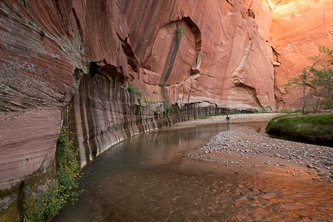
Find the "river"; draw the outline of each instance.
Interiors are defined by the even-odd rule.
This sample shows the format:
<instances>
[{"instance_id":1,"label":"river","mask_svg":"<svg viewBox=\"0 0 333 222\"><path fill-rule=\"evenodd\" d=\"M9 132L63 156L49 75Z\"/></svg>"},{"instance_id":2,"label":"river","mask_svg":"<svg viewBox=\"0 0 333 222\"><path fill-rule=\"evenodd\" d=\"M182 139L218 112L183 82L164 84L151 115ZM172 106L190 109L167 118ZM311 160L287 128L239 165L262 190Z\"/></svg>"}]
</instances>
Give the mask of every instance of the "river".
<instances>
[{"instance_id":1,"label":"river","mask_svg":"<svg viewBox=\"0 0 333 222\"><path fill-rule=\"evenodd\" d=\"M225 221L333 221L333 185L296 178L292 179L288 178L282 179L273 175L256 173L258 172L240 173L230 172L218 164L194 161L182 157L182 152L192 150L205 144L209 138L222 131L240 129L260 132L265 126L267 122L258 122L256 123L247 123L231 124L228 129L227 124L217 124L203 125L181 128L174 127L145 133L128 139L110 148L84 169L80 185L83 190L75 204L66 206L54 220L58 222L73 221L77 222L94 221Z\"/></svg>"}]
</instances>

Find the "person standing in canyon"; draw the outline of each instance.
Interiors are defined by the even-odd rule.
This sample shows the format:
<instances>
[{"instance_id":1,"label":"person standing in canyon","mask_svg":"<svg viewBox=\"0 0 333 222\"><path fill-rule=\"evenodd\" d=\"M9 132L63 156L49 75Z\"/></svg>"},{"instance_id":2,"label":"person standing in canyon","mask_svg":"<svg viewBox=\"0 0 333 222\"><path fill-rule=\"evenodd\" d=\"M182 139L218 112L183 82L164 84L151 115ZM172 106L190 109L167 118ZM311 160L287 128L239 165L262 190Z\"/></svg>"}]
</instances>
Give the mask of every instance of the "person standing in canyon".
<instances>
[{"instance_id":1,"label":"person standing in canyon","mask_svg":"<svg viewBox=\"0 0 333 222\"><path fill-rule=\"evenodd\" d=\"M230 117L228 113L226 117L227 123L229 123Z\"/></svg>"},{"instance_id":2,"label":"person standing in canyon","mask_svg":"<svg viewBox=\"0 0 333 222\"><path fill-rule=\"evenodd\" d=\"M231 130L230 129L229 123L230 117L228 113L226 117L227 125L227 131Z\"/></svg>"}]
</instances>

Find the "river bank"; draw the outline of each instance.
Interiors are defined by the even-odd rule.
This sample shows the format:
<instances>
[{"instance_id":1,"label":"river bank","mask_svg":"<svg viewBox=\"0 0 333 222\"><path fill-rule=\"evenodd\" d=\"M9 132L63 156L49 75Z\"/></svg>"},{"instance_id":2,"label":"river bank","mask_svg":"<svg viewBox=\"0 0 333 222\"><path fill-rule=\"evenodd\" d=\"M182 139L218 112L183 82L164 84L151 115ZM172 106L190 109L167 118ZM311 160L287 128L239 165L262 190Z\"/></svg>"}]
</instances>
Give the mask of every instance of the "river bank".
<instances>
[{"instance_id":1,"label":"river bank","mask_svg":"<svg viewBox=\"0 0 333 222\"><path fill-rule=\"evenodd\" d=\"M237 174L242 172L258 174L260 172L266 174L275 174L284 177L297 177L307 179L324 181L329 183L333 183L333 150L329 147L308 144L277 139L270 137L264 133L264 128L257 130L257 132L245 130L232 130L233 123L268 121L272 118L280 114L273 113L265 114L248 114L232 115L229 123L231 130L219 133L215 136L211 137L205 145L192 151L187 151L183 152L183 157L196 161L200 161L214 163L218 164L222 171L233 171ZM200 120L195 120L177 124L175 127L182 127L196 124L225 123L225 116L218 116Z\"/></svg>"},{"instance_id":2,"label":"river bank","mask_svg":"<svg viewBox=\"0 0 333 222\"><path fill-rule=\"evenodd\" d=\"M281 113L260 113L256 114L240 114L230 115L230 118L229 123L233 123L252 122L264 122L268 121L277 116L281 115ZM213 116L202 119L198 119L182 122L177 123L172 127L178 127L191 126L201 124L199 125L206 124L226 123L226 116L222 115L223 116Z\"/></svg>"},{"instance_id":3,"label":"river bank","mask_svg":"<svg viewBox=\"0 0 333 222\"><path fill-rule=\"evenodd\" d=\"M296 165L293 161L306 162L302 160L294 159L288 161L286 152L293 149L285 146L284 141L279 142L264 135L264 130L268 120L278 114L267 114L251 115L245 114L232 116L229 127L223 116L180 123L174 126L138 135L122 142L109 149L88 166L84 170L79 189L84 190L80 195L74 205L67 205L54 220L57 221L79 221L84 222L99 221L329 221L333 216L332 212L333 185L318 176L315 168L309 168L305 165ZM211 119L219 119L218 124L213 124L217 121ZM266 115L267 121L261 122ZM314 151L307 150L312 155ZM294 154L303 157L300 153ZM314 172L311 176L308 171Z\"/></svg>"}]
</instances>

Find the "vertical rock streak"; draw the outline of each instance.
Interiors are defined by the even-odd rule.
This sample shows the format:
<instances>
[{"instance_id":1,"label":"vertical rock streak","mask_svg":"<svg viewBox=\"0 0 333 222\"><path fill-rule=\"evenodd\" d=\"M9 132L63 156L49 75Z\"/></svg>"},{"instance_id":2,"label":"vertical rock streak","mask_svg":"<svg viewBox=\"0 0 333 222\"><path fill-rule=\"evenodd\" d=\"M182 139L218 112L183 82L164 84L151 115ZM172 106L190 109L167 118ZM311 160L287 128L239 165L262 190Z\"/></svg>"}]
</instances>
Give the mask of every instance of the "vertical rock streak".
<instances>
[{"instance_id":1,"label":"vertical rock streak","mask_svg":"<svg viewBox=\"0 0 333 222\"><path fill-rule=\"evenodd\" d=\"M267 93L273 99L268 84L252 84L245 82L257 75L258 70L267 70L267 74L262 76L261 82L268 82L273 76L268 59L257 64L253 58L269 57L269 51L256 49L266 47L264 39L260 36L256 22L265 17L253 8L252 17L247 17L240 0L228 1L207 0L190 2L178 0L163 1L147 0L125 1L96 1L88 0L83 2L59 0L25 1L3 0L0 5L0 189L9 189L13 187L17 190L20 182L35 172L54 170L55 149L61 126L63 110L71 103L71 128L76 134L75 142L80 150L81 167L86 165L110 146L128 137L177 122L217 113L230 111L232 100L225 103L225 99L230 93L234 94L238 104L237 109L246 110L262 109L260 103L248 103L240 92L249 97ZM170 40L171 26L174 22L185 27L185 32L181 39L176 31ZM237 34L254 36L245 47L241 45L242 40ZM240 87L222 82L231 76L236 77ZM128 92L129 83L133 85L135 92ZM242 58L238 65L231 67L231 61L238 61ZM244 85L246 90L238 91ZM12 201L5 201L7 206Z\"/></svg>"}]
</instances>

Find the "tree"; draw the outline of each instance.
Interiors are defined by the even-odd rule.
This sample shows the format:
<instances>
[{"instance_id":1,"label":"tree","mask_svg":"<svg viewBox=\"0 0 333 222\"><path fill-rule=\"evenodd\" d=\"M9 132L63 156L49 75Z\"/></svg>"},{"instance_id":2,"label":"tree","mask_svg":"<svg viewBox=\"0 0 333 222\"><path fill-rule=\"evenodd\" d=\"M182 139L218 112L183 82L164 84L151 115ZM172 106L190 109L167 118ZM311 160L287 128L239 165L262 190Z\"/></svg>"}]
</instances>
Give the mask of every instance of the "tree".
<instances>
[{"instance_id":1,"label":"tree","mask_svg":"<svg viewBox=\"0 0 333 222\"><path fill-rule=\"evenodd\" d=\"M319 66L311 67L311 72L312 72L314 76L312 80L312 82L315 92L316 99L316 103L314 111L316 112L322 108L322 104L326 106L326 108L331 108L333 104L333 50L331 50L325 47L320 47L319 49L321 53L323 53L324 56L322 62Z\"/></svg>"},{"instance_id":2,"label":"tree","mask_svg":"<svg viewBox=\"0 0 333 222\"><path fill-rule=\"evenodd\" d=\"M302 73L297 77L292 80L287 84L288 86L292 85L301 88L302 90L303 103L302 108L302 113L305 114L305 109L308 102L311 97L315 98L314 112L317 112L324 104L327 108L331 108L333 104L333 50L330 49L324 46L320 46L318 55L310 57L309 60L312 61L311 65L303 69Z\"/></svg>"}]
</instances>

